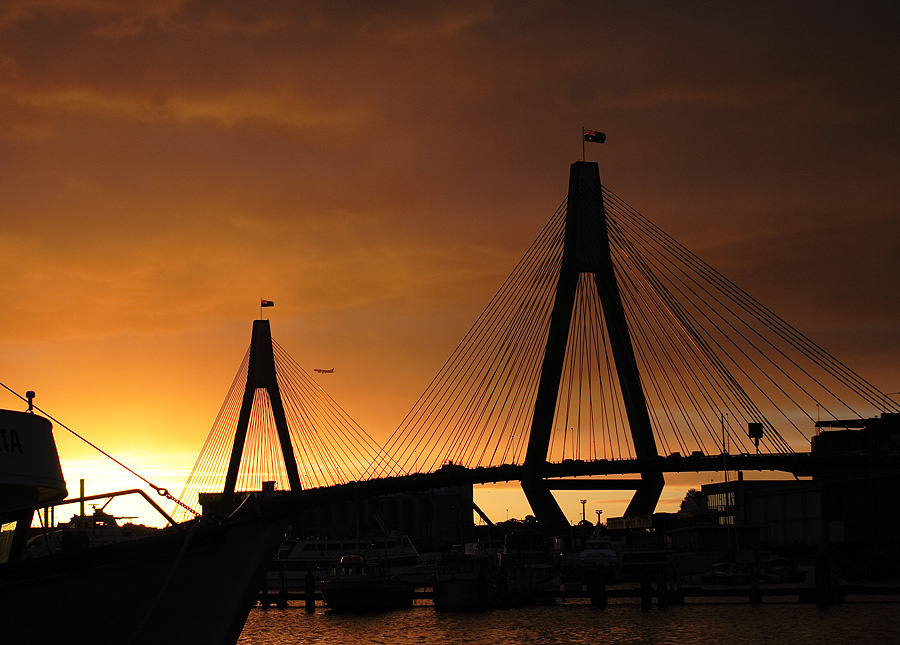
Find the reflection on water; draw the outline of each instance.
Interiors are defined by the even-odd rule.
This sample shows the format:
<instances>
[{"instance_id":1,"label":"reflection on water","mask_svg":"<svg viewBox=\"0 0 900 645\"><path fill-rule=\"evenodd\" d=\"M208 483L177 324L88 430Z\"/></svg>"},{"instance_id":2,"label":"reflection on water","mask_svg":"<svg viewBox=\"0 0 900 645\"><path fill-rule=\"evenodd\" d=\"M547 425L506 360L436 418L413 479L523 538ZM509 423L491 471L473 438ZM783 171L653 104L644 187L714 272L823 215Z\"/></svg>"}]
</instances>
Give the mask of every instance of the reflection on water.
<instances>
[{"instance_id":1,"label":"reflection on water","mask_svg":"<svg viewBox=\"0 0 900 645\"><path fill-rule=\"evenodd\" d=\"M238 643L245 645L421 644L440 645L485 644L494 645L594 644L599 643L709 644L782 643L803 644L900 643L900 605L893 603L848 603L820 610L812 604L771 603L755 606L744 603L700 603L643 611L637 604L620 604L598 609L583 603L570 601L550 606L529 607L468 614L436 613L430 605L420 605L408 610L374 615L340 615L318 609L314 614L306 614L300 605L284 609L253 609Z\"/></svg>"}]
</instances>

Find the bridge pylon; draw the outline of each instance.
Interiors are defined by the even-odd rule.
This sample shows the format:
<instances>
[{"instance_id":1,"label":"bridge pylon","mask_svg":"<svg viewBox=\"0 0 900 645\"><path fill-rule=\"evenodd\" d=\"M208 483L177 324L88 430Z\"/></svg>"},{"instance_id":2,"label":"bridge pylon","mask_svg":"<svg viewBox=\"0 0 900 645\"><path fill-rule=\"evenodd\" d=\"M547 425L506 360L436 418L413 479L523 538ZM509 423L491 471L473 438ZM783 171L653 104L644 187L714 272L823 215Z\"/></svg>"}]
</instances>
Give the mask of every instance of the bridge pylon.
<instances>
[{"instance_id":1,"label":"bridge pylon","mask_svg":"<svg viewBox=\"0 0 900 645\"><path fill-rule=\"evenodd\" d=\"M270 400L280 446L291 491L301 491L302 487L298 467L294 454L276 372L270 325L268 320L254 320L253 324L247 378L223 491L223 500L226 504L233 498L239 469L245 443L255 395L258 389L265 389Z\"/></svg>"},{"instance_id":2,"label":"bridge pylon","mask_svg":"<svg viewBox=\"0 0 900 645\"><path fill-rule=\"evenodd\" d=\"M594 162L574 162L570 168L570 173L562 260L550 322L524 465L528 474L522 482L522 488L537 518L550 531L566 530L569 525L550 488L561 489L543 476L549 448L580 274L592 274L602 308L622 396L637 458L648 461L658 456L656 444L612 261L598 164ZM626 511L626 515L648 514L654 511L664 486L662 471L641 472L641 478L633 481L635 493ZM591 486L597 489L612 488L621 489L621 481L609 487L601 480L595 480Z\"/></svg>"}]
</instances>

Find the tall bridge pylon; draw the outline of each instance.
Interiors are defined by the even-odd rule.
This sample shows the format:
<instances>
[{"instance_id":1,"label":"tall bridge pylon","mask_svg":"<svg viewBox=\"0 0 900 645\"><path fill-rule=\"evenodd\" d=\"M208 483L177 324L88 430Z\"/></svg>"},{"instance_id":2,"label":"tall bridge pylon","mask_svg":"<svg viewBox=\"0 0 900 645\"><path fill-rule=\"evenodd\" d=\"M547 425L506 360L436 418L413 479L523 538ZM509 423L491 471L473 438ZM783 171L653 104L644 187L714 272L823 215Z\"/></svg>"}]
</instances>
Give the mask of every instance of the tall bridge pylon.
<instances>
[{"instance_id":1,"label":"tall bridge pylon","mask_svg":"<svg viewBox=\"0 0 900 645\"><path fill-rule=\"evenodd\" d=\"M293 449L276 373L270 325L268 320L254 320L253 324L247 378L223 491L223 499L228 500L233 497L245 444L255 395L258 389L265 389L269 396L281 451L291 491L300 491L302 487L298 468Z\"/></svg>"},{"instance_id":2,"label":"tall bridge pylon","mask_svg":"<svg viewBox=\"0 0 900 645\"><path fill-rule=\"evenodd\" d=\"M600 300L636 455L640 460L657 457L658 453L611 256L598 164L594 162L574 162L570 168L570 173L562 261L547 338L524 465L529 476L521 482L523 490L537 518L549 528L564 529L570 525L550 491L551 483L541 476L547 461L554 420L579 277L583 274L591 274ZM626 511L625 515L648 514L654 511L664 486L664 476L658 472L641 472L641 478L633 480L635 493ZM610 482L595 480L590 484L594 489L622 488L622 480Z\"/></svg>"}]
</instances>

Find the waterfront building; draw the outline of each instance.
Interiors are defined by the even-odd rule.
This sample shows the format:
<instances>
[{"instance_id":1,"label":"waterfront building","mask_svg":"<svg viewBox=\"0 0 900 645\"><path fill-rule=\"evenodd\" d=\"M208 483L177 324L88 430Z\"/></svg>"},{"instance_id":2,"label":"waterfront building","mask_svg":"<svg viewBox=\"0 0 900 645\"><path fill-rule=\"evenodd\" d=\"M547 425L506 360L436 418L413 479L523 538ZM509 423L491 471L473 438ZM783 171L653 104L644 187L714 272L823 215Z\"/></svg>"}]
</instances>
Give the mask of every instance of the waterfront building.
<instances>
[{"instance_id":1,"label":"waterfront building","mask_svg":"<svg viewBox=\"0 0 900 645\"><path fill-rule=\"evenodd\" d=\"M900 513L900 476L889 467L900 457L900 414L886 414L868 420L819 422L819 432L811 441L813 454L820 465L815 476L801 480L750 480L739 471L734 480L703 485L692 512L611 518L607 526L614 534L625 535L630 543L650 543L679 555L680 562L694 562L694 569L715 560L748 561L767 553L811 560L827 558L848 578L897 577L900 573L900 527L895 519Z\"/></svg>"}]
</instances>

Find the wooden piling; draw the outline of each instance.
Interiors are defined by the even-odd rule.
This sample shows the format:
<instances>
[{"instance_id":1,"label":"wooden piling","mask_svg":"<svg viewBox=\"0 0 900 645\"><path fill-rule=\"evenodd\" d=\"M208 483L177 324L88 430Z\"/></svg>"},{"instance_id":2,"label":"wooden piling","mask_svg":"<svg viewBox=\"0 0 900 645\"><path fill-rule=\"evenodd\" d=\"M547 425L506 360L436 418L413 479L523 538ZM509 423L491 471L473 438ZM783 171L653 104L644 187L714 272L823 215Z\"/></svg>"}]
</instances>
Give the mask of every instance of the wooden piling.
<instances>
[{"instance_id":1,"label":"wooden piling","mask_svg":"<svg viewBox=\"0 0 900 645\"><path fill-rule=\"evenodd\" d=\"M670 598L667 572L665 568L660 568L657 572L657 602L659 607L664 607L670 604Z\"/></svg>"},{"instance_id":2,"label":"wooden piling","mask_svg":"<svg viewBox=\"0 0 900 645\"><path fill-rule=\"evenodd\" d=\"M597 607L604 607L608 605L608 595L606 589L606 582L602 571L598 569L591 576L588 580L588 588L591 605Z\"/></svg>"},{"instance_id":3,"label":"wooden piling","mask_svg":"<svg viewBox=\"0 0 900 645\"><path fill-rule=\"evenodd\" d=\"M750 584L749 599L750 604L762 604L762 595L759 584L759 577L755 569L754 570Z\"/></svg>"},{"instance_id":4,"label":"wooden piling","mask_svg":"<svg viewBox=\"0 0 900 645\"><path fill-rule=\"evenodd\" d=\"M285 608L288 606L287 593L287 589L284 568L283 566L279 568L279 589L277 597L277 606L280 608Z\"/></svg>"},{"instance_id":5,"label":"wooden piling","mask_svg":"<svg viewBox=\"0 0 900 645\"><path fill-rule=\"evenodd\" d=\"M305 609L306 613L313 613L315 610L315 596L316 592L315 587L315 580L312 571L308 571L305 580Z\"/></svg>"},{"instance_id":6,"label":"wooden piling","mask_svg":"<svg viewBox=\"0 0 900 645\"><path fill-rule=\"evenodd\" d=\"M271 604L269 596L268 584L268 580L264 578L262 587L260 591L259 598L259 604L264 608L268 608Z\"/></svg>"},{"instance_id":7,"label":"wooden piling","mask_svg":"<svg viewBox=\"0 0 900 645\"><path fill-rule=\"evenodd\" d=\"M652 606L652 587L650 577L650 572L645 568L642 573L640 589L641 603L642 609L649 610Z\"/></svg>"}]
</instances>

